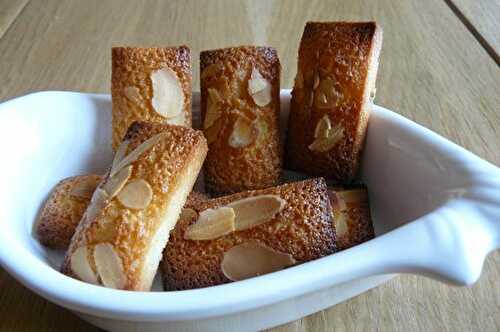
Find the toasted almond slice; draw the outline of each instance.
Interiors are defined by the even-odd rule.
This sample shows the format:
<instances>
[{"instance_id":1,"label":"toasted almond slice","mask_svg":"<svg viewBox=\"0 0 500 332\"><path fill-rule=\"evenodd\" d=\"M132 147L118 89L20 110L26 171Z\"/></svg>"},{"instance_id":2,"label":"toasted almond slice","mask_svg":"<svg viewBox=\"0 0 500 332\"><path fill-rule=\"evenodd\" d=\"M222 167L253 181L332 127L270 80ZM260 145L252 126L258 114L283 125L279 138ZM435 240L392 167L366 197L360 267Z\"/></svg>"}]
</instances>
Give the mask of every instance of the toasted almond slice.
<instances>
[{"instance_id":1,"label":"toasted almond slice","mask_svg":"<svg viewBox=\"0 0 500 332\"><path fill-rule=\"evenodd\" d=\"M151 101L154 110L163 117L168 118L172 118L178 115L182 111L184 104L184 94L179 79L174 71L167 67L164 67L151 73L151 78L153 94Z\"/></svg>"},{"instance_id":2,"label":"toasted almond slice","mask_svg":"<svg viewBox=\"0 0 500 332\"><path fill-rule=\"evenodd\" d=\"M198 215L196 211L194 209L190 208L183 208L179 217L179 219L185 220L188 219L190 220L196 218Z\"/></svg>"},{"instance_id":3,"label":"toasted almond slice","mask_svg":"<svg viewBox=\"0 0 500 332\"><path fill-rule=\"evenodd\" d=\"M352 189L354 190L349 190L341 191L337 192L338 196L343 199L347 204L351 203L366 204L368 201L368 193L366 189Z\"/></svg>"},{"instance_id":4,"label":"toasted almond slice","mask_svg":"<svg viewBox=\"0 0 500 332\"><path fill-rule=\"evenodd\" d=\"M340 125L335 126L337 127L332 128L327 137L323 138L318 138L314 140L312 144L309 145L309 149L313 151L320 152L326 152L332 149L343 137L343 127Z\"/></svg>"},{"instance_id":5,"label":"toasted almond slice","mask_svg":"<svg viewBox=\"0 0 500 332\"><path fill-rule=\"evenodd\" d=\"M207 144L210 144L216 141L219 135L219 134L223 127L223 123L224 123L222 118L218 118L214 123L213 125L203 130L205 136L207 140Z\"/></svg>"},{"instance_id":6,"label":"toasted almond slice","mask_svg":"<svg viewBox=\"0 0 500 332\"><path fill-rule=\"evenodd\" d=\"M326 138L331 130L331 122L328 115L326 113L318 122L316 126L314 134L314 138Z\"/></svg>"},{"instance_id":7,"label":"toasted almond slice","mask_svg":"<svg viewBox=\"0 0 500 332\"><path fill-rule=\"evenodd\" d=\"M95 284L98 284L97 274L92 270L91 266L88 260L88 254L89 254L87 246L83 246L76 249L72 254L70 260L70 267L73 273L84 282Z\"/></svg>"},{"instance_id":8,"label":"toasted almond slice","mask_svg":"<svg viewBox=\"0 0 500 332\"><path fill-rule=\"evenodd\" d=\"M343 210L336 213L335 212L334 221L336 234L337 236L341 236L345 234L348 230L348 226L347 221L346 212L347 211Z\"/></svg>"},{"instance_id":9,"label":"toasted almond slice","mask_svg":"<svg viewBox=\"0 0 500 332\"><path fill-rule=\"evenodd\" d=\"M170 118L165 121L167 124L176 125L185 126L185 115L184 111L172 118Z\"/></svg>"},{"instance_id":10,"label":"toasted almond slice","mask_svg":"<svg viewBox=\"0 0 500 332\"><path fill-rule=\"evenodd\" d=\"M205 114L204 123L204 129L206 129L212 126L216 120L220 117L220 113L218 107L218 102L219 104L222 100L218 91L212 88L208 88L208 94L207 109Z\"/></svg>"},{"instance_id":11,"label":"toasted almond slice","mask_svg":"<svg viewBox=\"0 0 500 332\"><path fill-rule=\"evenodd\" d=\"M94 220L99 212L107 205L108 200L108 196L106 192L100 188L97 188L94 192L90 203L85 213L85 218L89 220Z\"/></svg>"},{"instance_id":12,"label":"toasted almond slice","mask_svg":"<svg viewBox=\"0 0 500 332\"><path fill-rule=\"evenodd\" d=\"M104 286L111 288L120 289L124 287L126 279L124 274L122 261L120 257L113 247L110 243L100 243L95 246L94 251L94 258L97 271Z\"/></svg>"},{"instance_id":13,"label":"toasted almond slice","mask_svg":"<svg viewBox=\"0 0 500 332\"><path fill-rule=\"evenodd\" d=\"M135 86L128 86L124 88L124 94L126 98L133 102L137 104L140 104L142 97L141 97L139 89Z\"/></svg>"},{"instance_id":14,"label":"toasted almond slice","mask_svg":"<svg viewBox=\"0 0 500 332\"><path fill-rule=\"evenodd\" d=\"M297 263L292 255L277 251L256 241L250 241L233 247L224 254L221 266L222 271L227 278L233 281L237 281L246 279L268 273L274 272Z\"/></svg>"},{"instance_id":15,"label":"toasted almond slice","mask_svg":"<svg viewBox=\"0 0 500 332\"><path fill-rule=\"evenodd\" d=\"M277 195L260 195L256 196L250 197L235 201L227 205L227 207L233 208L235 213L235 226L236 230L243 230L262 224L271 220L276 216L276 214L283 210L284 206L286 205L286 201Z\"/></svg>"},{"instance_id":16,"label":"toasted almond slice","mask_svg":"<svg viewBox=\"0 0 500 332\"><path fill-rule=\"evenodd\" d=\"M257 129L254 123L250 119L245 116L239 116L235 122L233 128L233 130L229 138L228 143L231 147L238 148L246 147L255 141L257 137Z\"/></svg>"},{"instance_id":17,"label":"toasted almond slice","mask_svg":"<svg viewBox=\"0 0 500 332\"><path fill-rule=\"evenodd\" d=\"M121 204L128 208L133 209L143 209L147 207L150 203L152 199L153 195L153 191L151 187L148 182L142 179L138 179L130 182L118 193L117 198Z\"/></svg>"},{"instance_id":18,"label":"toasted almond slice","mask_svg":"<svg viewBox=\"0 0 500 332\"><path fill-rule=\"evenodd\" d=\"M99 184L100 178L93 178L89 177L83 179L76 183L76 185L71 189L70 194L70 195L74 197L78 197L86 199L90 199L98 184Z\"/></svg>"},{"instance_id":19,"label":"toasted almond slice","mask_svg":"<svg viewBox=\"0 0 500 332\"><path fill-rule=\"evenodd\" d=\"M110 172L110 177L114 176L119 170L126 166L127 166L139 158L140 155L151 148L155 145L161 140L164 135L162 132L153 136L141 144L120 161L117 163L116 167L113 167Z\"/></svg>"},{"instance_id":20,"label":"toasted almond slice","mask_svg":"<svg viewBox=\"0 0 500 332\"><path fill-rule=\"evenodd\" d=\"M251 77L248 83L248 92L252 97L256 105L263 107L271 102L271 84L267 80L263 78L259 71L253 67Z\"/></svg>"},{"instance_id":21,"label":"toasted almond slice","mask_svg":"<svg viewBox=\"0 0 500 332\"><path fill-rule=\"evenodd\" d=\"M199 215L198 220L187 228L183 238L193 240L208 240L215 239L234 231L235 229L235 214L233 209L228 207L222 207L215 209L209 209L202 211Z\"/></svg>"},{"instance_id":22,"label":"toasted almond slice","mask_svg":"<svg viewBox=\"0 0 500 332\"><path fill-rule=\"evenodd\" d=\"M129 140L124 140L119 146L117 150L113 159L111 170L112 173L114 169L118 164L126 155L129 143Z\"/></svg>"},{"instance_id":23,"label":"toasted almond slice","mask_svg":"<svg viewBox=\"0 0 500 332\"><path fill-rule=\"evenodd\" d=\"M128 165L117 172L114 176L109 178L101 187L107 194L109 200L115 197L123 188L126 183L130 177L132 173L132 165Z\"/></svg>"}]
</instances>

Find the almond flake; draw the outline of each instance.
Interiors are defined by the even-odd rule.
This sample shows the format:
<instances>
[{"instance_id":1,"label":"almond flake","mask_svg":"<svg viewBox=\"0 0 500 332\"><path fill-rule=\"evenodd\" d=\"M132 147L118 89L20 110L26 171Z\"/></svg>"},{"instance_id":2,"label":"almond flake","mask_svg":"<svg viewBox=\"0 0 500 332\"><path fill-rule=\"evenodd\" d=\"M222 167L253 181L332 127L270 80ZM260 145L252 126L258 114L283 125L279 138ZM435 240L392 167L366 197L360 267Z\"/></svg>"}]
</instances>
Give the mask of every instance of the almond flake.
<instances>
[{"instance_id":1,"label":"almond flake","mask_svg":"<svg viewBox=\"0 0 500 332\"><path fill-rule=\"evenodd\" d=\"M92 221L96 218L98 213L107 205L108 201L108 196L106 192L100 188L97 188L94 192L92 196L92 198L90 204L89 204L85 213L85 218Z\"/></svg>"},{"instance_id":2,"label":"almond flake","mask_svg":"<svg viewBox=\"0 0 500 332\"><path fill-rule=\"evenodd\" d=\"M173 125L185 126L185 112L183 111L176 116L172 118L166 119L165 123Z\"/></svg>"},{"instance_id":3,"label":"almond flake","mask_svg":"<svg viewBox=\"0 0 500 332\"><path fill-rule=\"evenodd\" d=\"M138 88L134 86L128 86L124 88L124 93L125 97L136 104L140 104L142 98L140 94L140 92Z\"/></svg>"},{"instance_id":4,"label":"almond flake","mask_svg":"<svg viewBox=\"0 0 500 332\"><path fill-rule=\"evenodd\" d=\"M346 190L337 192L337 194L345 203L362 204L366 204L368 201L368 193L366 189L355 189L351 190Z\"/></svg>"},{"instance_id":5,"label":"almond flake","mask_svg":"<svg viewBox=\"0 0 500 332\"><path fill-rule=\"evenodd\" d=\"M91 199L92 195L100 181L100 177L84 177L76 183L74 187L71 189L70 194L71 196L76 197L87 199Z\"/></svg>"},{"instance_id":6,"label":"almond flake","mask_svg":"<svg viewBox=\"0 0 500 332\"><path fill-rule=\"evenodd\" d=\"M259 71L253 67L251 77L248 83L248 91L257 106L263 107L267 105L271 102L271 84L267 80L263 78Z\"/></svg>"},{"instance_id":7,"label":"almond flake","mask_svg":"<svg viewBox=\"0 0 500 332\"><path fill-rule=\"evenodd\" d=\"M113 247L110 243L100 243L95 246L94 251L94 258L97 271L104 286L109 288L120 289L125 286L126 279L124 274L122 261L120 257Z\"/></svg>"},{"instance_id":8,"label":"almond flake","mask_svg":"<svg viewBox=\"0 0 500 332\"><path fill-rule=\"evenodd\" d=\"M223 127L223 123L224 123L222 118L220 118L215 121L213 125L203 130L203 132L207 140L207 144L210 144L216 141L219 135L219 134Z\"/></svg>"},{"instance_id":9,"label":"almond flake","mask_svg":"<svg viewBox=\"0 0 500 332\"><path fill-rule=\"evenodd\" d=\"M212 126L216 120L220 117L220 113L218 108L218 104L223 101L218 92L218 91L212 88L208 88L208 94L207 107L204 120L204 129L206 129Z\"/></svg>"},{"instance_id":10,"label":"almond flake","mask_svg":"<svg viewBox=\"0 0 500 332\"><path fill-rule=\"evenodd\" d=\"M202 211L199 215L198 220L187 228L183 238L193 240L208 240L215 239L232 232L235 230L235 214L233 209L228 207L222 207L215 209L209 209Z\"/></svg>"},{"instance_id":11,"label":"almond flake","mask_svg":"<svg viewBox=\"0 0 500 332\"><path fill-rule=\"evenodd\" d=\"M100 187L107 193L109 201L110 200L115 197L122 189L130 177L132 173L132 165L128 165L128 166L123 168L119 171L112 177L108 178L108 180Z\"/></svg>"},{"instance_id":12,"label":"almond flake","mask_svg":"<svg viewBox=\"0 0 500 332\"><path fill-rule=\"evenodd\" d=\"M348 230L348 227L346 215L346 211L340 211L337 213L335 213L334 219L335 229L337 237L344 235Z\"/></svg>"},{"instance_id":13,"label":"almond flake","mask_svg":"<svg viewBox=\"0 0 500 332\"><path fill-rule=\"evenodd\" d=\"M254 123L248 117L244 116L239 116L235 122L233 128L233 130L229 138L228 144L234 148L241 148L245 147L249 145L255 141L257 137L257 129Z\"/></svg>"},{"instance_id":14,"label":"almond flake","mask_svg":"<svg viewBox=\"0 0 500 332\"><path fill-rule=\"evenodd\" d=\"M199 215L197 213L194 209L190 208L183 208L179 217L179 219L184 220L190 220L195 218Z\"/></svg>"},{"instance_id":15,"label":"almond flake","mask_svg":"<svg viewBox=\"0 0 500 332\"><path fill-rule=\"evenodd\" d=\"M320 81L318 73L316 72L314 76L313 89L314 91L319 85L319 83Z\"/></svg>"},{"instance_id":16,"label":"almond flake","mask_svg":"<svg viewBox=\"0 0 500 332\"><path fill-rule=\"evenodd\" d=\"M261 275L281 270L296 263L292 255L277 251L256 241L250 241L233 247L224 253L223 259L221 265L222 272L229 280L236 281L242 280Z\"/></svg>"},{"instance_id":17,"label":"almond flake","mask_svg":"<svg viewBox=\"0 0 500 332\"><path fill-rule=\"evenodd\" d=\"M167 67L164 67L151 73L152 91L152 96L151 103L154 110L163 117L168 118L172 118L178 115L183 110L184 104L184 96L181 84L177 75L174 71Z\"/></svg>"},{"instance_id":18,"label":"almond flake","mask_svg":"<svg viewBox=\"0 0 500 332\"><path fill-rule=\"evenodd\" d=\"M328 137L328 135L331 129L331 123L328 115L326 113L318 122L316 126L314 134L314 138L324 138Z\"/></svg>"},{"instance_id":19,"label":"almond flake","mask_svg":"<svg viewBox=\"0 0 500 332\"><path fill-rule=\"evenodd\" d=\"M138 179L130 182L118 193L117 198L121 204L128 208L133 209L143 209L147 207L150 203L152 199L153 195L153 191L149 183L142 179Z\"/></svg>"},{"instance_id":20,"label":"almond flake","mask_svg":"<svg viewBox=\"0 0 500 332\"><path fill-rule=\"evenodd\" d=\"M312 144L309 145L309 149L312 151L321 152L326 152L330 150L343 138L343 134L344 130L342 126L338 124L337 126L328 131L327 137L320 137L315 139Z\"/></svg>"},{"instance_id":21,"label":"almond flake","mask_svg":"<svg viewBox=\"0 0 500 332\"><path fill-rule=\"evenodd\" d=\"M140 155L158 143L163 137L165 133L160 133L153 136L142 143L125 157L118 162L115 167L112 167L111 171L109 176L112 177L120 170L124 167L127 166L139 158Z\"/></svg>"},{"instance_id":22,"label":"almond flake","mask_svg":"<svg viewBox=\"0 0 500 332\"><path fill-rule=\"evenodd\" d=\"M89 254L87 246L83 246L76 249L72 254L70 260L70 267L73 273L80 279L85 282L94 284L98 284L98 281L96 273L93 270L88 260L88 254Z\"/></svg>"},{"instance_id":23,"label":"almond flake","mask_svg":"<svg viewBox=\"0 0 500 332\"><path fill-rule=\"evenodd\" d=\"M234 209L235 215L235 226L236 230L243 230L262 224L271 220L280 212L281 212L286 204L286 201L277 195L260 195L237 200L225 206Z\"/></svg>"},{"instance_id":24,"label":"almond flake","mask_svg":"<svg viewBox=\"0 0 500 332\"><path fill-rule=\"evenodd\" d=\"M124 140L119 146L117 150L116 151L115 156L114 156L111 169L113 170L118 164L125 156L128 148L129 142L129 140Z\"/></svg>"}]
</instances>

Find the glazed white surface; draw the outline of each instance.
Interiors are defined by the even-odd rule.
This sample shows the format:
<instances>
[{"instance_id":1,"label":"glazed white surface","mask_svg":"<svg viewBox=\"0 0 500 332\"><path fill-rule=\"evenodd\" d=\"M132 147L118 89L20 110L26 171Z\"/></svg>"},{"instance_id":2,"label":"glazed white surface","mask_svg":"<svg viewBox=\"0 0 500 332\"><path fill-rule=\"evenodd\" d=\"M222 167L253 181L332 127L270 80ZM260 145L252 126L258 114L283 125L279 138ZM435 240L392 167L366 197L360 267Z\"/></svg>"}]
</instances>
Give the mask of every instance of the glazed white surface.
<instances>
[{"instance_id":1,"label":"glazed white surface","mask_svg":"<svg viewBox=\"0 0 500 332\"><path fill-rule=\"evenodd\" d=\"M500 246L500 170L494 166L432 132L382 107L375 106L370 121L362 168L362 180L368 185L377 238L351 249L279 272L239 282L208 288L177 292L134 292L113 290L80 282L58 273L61 254L41 247L31 234L32 226L43 203L53 186L62 178L92 172L103 173L111 160L111 104L109 95L101 95L64 92L39 92L0 104L0 149L4 154L0 175L0 200L3 204L0 215L4 227L0 235L0 264L11 274L26 286L47 299L72 310L96 325L110 330L141 329L154 331L169 328L189 331L195 329L260 329L284 323L330 306L356 295L386 280L394 273L416 273L459 285L470 285L478 279L486 254ZM289 91L282 91L283 115L288 113ZM194 94L193 109L199 107L199 94Z\"/></svg>"}]
</instances>

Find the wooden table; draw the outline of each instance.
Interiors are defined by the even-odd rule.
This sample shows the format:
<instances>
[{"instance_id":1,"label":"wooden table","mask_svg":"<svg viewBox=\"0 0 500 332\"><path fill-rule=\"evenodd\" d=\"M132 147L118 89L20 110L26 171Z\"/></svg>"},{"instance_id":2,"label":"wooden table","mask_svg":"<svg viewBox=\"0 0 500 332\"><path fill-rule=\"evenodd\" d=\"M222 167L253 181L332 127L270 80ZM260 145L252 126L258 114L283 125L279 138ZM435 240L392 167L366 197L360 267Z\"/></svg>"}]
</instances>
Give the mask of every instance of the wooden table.
<instances>
[{"instance_id":1,"label":"wooden table","mask_svg":"<svg viewBox=\"0 0 500 332\"><path fill-rule=\"evenodd\" d=\"M500 4L498 0L476 0L286 1L144 1L70 1L0 0L0 101L37 90L68 90L108 93L110 84L110 46L115 45L189 45L194 55L194 87L198 90L199 72L197 55L200 50L240 44L256 44L271 45L278 49L283 68L282 87L291 87L295 71L298 42L305 22L309 20L378 20L384 28L384 43L377 85L377 103L394 110L437 132L495 164L500 165L500 76L498 52L500 48L499 30ZM281 331L355 330L494 331L500 330L500 253L496 251L487 258L481 279L471 288L456 288L418 276L401 276L378 288L324 311L275 329ZM29 291L0 269L0 331L91 331L95 329L64 309L48 302Z\"/></svg>"}]
</instances>

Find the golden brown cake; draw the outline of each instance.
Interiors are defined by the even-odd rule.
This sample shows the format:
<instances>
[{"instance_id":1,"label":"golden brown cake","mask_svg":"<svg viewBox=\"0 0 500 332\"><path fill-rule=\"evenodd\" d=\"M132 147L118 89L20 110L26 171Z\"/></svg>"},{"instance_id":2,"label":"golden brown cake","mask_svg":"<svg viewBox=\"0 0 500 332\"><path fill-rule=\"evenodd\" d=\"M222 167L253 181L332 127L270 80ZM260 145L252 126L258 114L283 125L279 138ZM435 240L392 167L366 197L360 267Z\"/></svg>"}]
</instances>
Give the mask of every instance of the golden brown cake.
<instances>
[{"instance_id":1,"label":"golden brown cake","mask_svg":"<svg viewBox=\"0 0 500 332\"><path fill-rule=\"evenodd\" d=\"M368 193L366 189L354 189L335 191L329 190L330 200L334 217L337 239L337 249L344 250L374 238L375 237L373 225L370 214L370 210L368 197Z\"/></svg>"},{"instance_id":2,"label":"golden brown cake","mask_svg":"<svg viewBox=\"0 0 500 332\"><path fill-rule=\"evenodd\" d=\"M112 288L131 290L146 291L150 288L170 232L174 227L201 168L207 152L206 140L201 132L186 127L142 122L135 122L129 129L122 143L118 148L111 168L93 194L91 202L73 237L62 267L62 272L70 276L90 283L99 284Z\"/></svg>"},{"instance_id":3,"label":"golden brown cake","mask_svg":"<svg viewBox=\"0 0 500 332\"><path fill-rule=\"evenodd\" d=\"M292 94L291 107L288 125L286 160L286 167L312 175L328 177L342 183L350 183L357 174L369 116L375 92L375 83L382 40L382 29L374 22L359 23L339 22L322 23L308 22L306 26L301 40L298 57L298 70Z\"/></svg>"},{"instance_id":4,"label":"golden brown cake","mask_svg":"<svg viewBox=\"0 0 500 332\"><path fill-rule=\"evenodd\" d=\"M327 189L324 179L318 178L283 185L262 190L248 191L205 201L184 210L165 250L161 266L165 290L179 290L206 287L226 283L240 278L234 276L234 267L228 268L230 264L226 261L228 253L239 257L238 262L245 264L244 268L251 268L260 263L262 258L272 259L272 264L278 264L280 268L312 260L336 252L335 232ZM249 252L258 257L249 264L241 256L241 251ZM268 272L273 271L276 266L271 269L263 270ZM232 279L228 277L229 271Z\"/></svg>"},{"instance_id":5,"label":"golden brown cake","mask_svg":"<svg viewBox=\"0 0 500 332\"><path fill-rule=\"evenodd\" d=\"M191 127L192 115L191 116L192 74L189 48L185 46L160 48L156 47L143 48L139 47L112 47L112 81L111 85L112 105L112 145L115 150L120 143L127 129L135 121L143 121L181 125Z\"/></svg>"},{"instance_id":6,"label":"golden brown cake","mask_svg":"<svg viewBox=\"0 0 500 332\"><path fill-rule=\"evenodd\" d=\"M201 103L203 130L209 145L209 151L204 168L205 183L207 191L217 194L232 193L252 189L260 189L279 184L282 168L282 154L279 140L280 86L280 65L275 48L266 47L243 46L201 52L200 58L201 68Z\"/></svg>"},{"instance_id":7,"label":"golden brown cake","mask_svg":"<svg viewBox=\"0 0 500 332\"><path fill-rule=\"evenodd\" d=\"M61 181L56 185L45 204L42 210L34 229L36 235L41 244L54 249L63 249L67 248L74 233L76 227L80 221L87 207L93 192L101 180L101 176L93 174L70 177Z\"/></svg>"}]
</instances>

